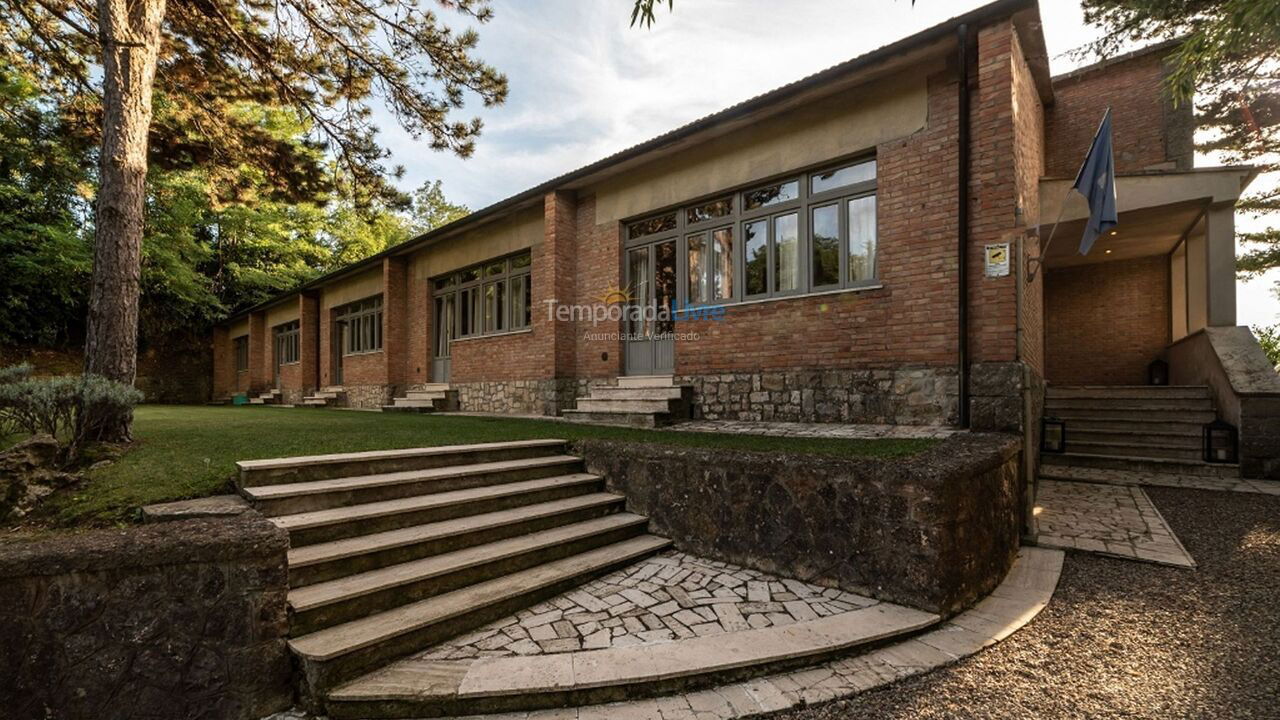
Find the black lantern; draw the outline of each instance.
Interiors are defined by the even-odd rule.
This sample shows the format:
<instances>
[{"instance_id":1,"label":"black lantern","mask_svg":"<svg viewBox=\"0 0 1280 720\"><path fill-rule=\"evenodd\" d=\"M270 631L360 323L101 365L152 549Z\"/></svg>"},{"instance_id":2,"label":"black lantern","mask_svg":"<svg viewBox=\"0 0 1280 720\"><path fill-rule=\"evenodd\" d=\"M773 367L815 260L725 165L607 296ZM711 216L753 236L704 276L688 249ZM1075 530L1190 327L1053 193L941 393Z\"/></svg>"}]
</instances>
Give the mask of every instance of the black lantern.
<instances>
[{"instance_id":1,"label":"black lantern","mask_svg":"<svg viewBox=\"0 0 1280 720\"><path fill-rule=\"evenodd\" d=\"M1157 359L1148 366L1148 384L1154 386L1165 386L1169 384L1169 367L1167 363L1162 360Z\"/></svg>"},{"instance_id":2,"label":"black lantern","mask_svg":"<svg viewBox=\"0 0 1280 720\"><path fill-rule=\"evenodd\" d=\"M1238 463L1238 432L1234 426L1222 420L1215 420L1203 426L1203 458L1206 463Z\"/></svg>"},{"instance_id":3,"label":"black lantern","mask_svg":"<svg viewBox=\"0 0 1280 720\"><path fill-rule=\"evenodd\" d=\"M1066 449L1066 422L1060 419L1047 417L1042 419L1041 438L1041 451L1051 453L1063 453Z\"/></svg>"}]
</instances>

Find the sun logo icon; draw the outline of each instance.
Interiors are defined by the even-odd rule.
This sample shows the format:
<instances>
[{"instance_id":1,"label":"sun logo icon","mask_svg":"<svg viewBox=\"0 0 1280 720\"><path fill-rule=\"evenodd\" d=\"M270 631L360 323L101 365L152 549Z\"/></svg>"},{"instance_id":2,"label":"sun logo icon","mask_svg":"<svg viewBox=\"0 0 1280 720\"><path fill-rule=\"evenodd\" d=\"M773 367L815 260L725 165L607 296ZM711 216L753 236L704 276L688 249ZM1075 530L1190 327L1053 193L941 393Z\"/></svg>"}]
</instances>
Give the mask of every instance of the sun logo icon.
<instances>
[{"instance_id":1,"label":"sun logo icon","mask_svg":"<svg viewBox=\"0 0 1280 720\"><path fill-rule=\"evenodd\" d=\"M626 304L632 300L632 296L629 288L610 287L601 295L597 298L601 304L607 305L616 304Z\"/></svg>"}]
</instances>

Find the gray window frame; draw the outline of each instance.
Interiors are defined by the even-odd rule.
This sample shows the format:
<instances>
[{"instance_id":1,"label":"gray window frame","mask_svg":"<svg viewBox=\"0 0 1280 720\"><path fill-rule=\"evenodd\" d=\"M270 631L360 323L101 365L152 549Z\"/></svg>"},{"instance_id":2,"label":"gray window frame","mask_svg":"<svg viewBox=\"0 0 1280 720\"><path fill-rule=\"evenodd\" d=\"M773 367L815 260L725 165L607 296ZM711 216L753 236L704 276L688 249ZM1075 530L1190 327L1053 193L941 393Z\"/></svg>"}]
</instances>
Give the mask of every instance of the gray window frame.
<instances>
[{"instance_id":1,"label":"gray window frame","mask_svg":"<svg viewBox=\"0 0 1280 720\"><path fill-rule=\"evenodd\" d=\"M518 299L513 294L514 280L521 279L524 284L531 288L532 263L531 250L524 250L458 269L431 279L433 306L436 298L455 293L455 317L454 340L528 331L532 326L532 311L526 323L523 291ZM488 318L488 287L503 285L502 328L491 327ZM465 293L474 297L476 302L469 301L468 308L472 316L472 326L480 330L463 334L463 308L462 297ZM487 274L485 270L501 263L501 271ZM463 277L475 270L475 279L463 281ZM526 258L527 262L517 266L516 262Z\"/></svg>"},{"instance_id":2,"label":"gray window frame","mask_svg":"<svg viewBox=\"0 0 1280 720\"><path fill-rule=\"evenodd\" d=\"M233 338L233 351L235 359L236 372L247 372L249 369L249 335L246 334Z\"/></svg>"},{"instance_id":3,"label":"gray window frame","mask_svg":"<svg viewBox=\"0 0 1280 720\"><path fill-rule=\"evenodd\" d=\"M277 361L277 365L292 365L300 362L300 321L296 320L277 325L273 328L274 346Z\"/></svg>"},{"instance_id":4,"label":"gray window frame","mask_svg":"<svg viewBox=\"0 0 1280 720\"><path fill-rule=\"evenodd\" d=\"M733 293L731 298L709 302L724 305L778 298L787 298L880 286L878 258L881 246L878 230L880 202L876 202L877 220L875 277L857 281L848 280L849 233L847 203L856 198L878 195L878 165L876 156L863 153L780 175L770 179L718 192L622 222L623 250L674 238L677 242L677 297L681 307L689 307L688 238L701 233L706 235L707 255L703 264L705 273L715 272L711 257L711 242L714 231L731 226L733 233ZM835 204L839 223L839 278L836 284L814 286L812 275L812 217L815 209ZM796 214L798 238L797 285L794 290L776 290L776 219L792 213ZM746 283L746 225L762 219L767 223L767 271L765 292L748 295ZM876 163L871 179L815 193L811 192L814 177L864 163ZM792 181L798 184L798 198L745 210L745 193ZM732 209L730 214L693 223L687 222L689 210L732 196ZM673 214L677 223L669 230L632 237L631 228L639 223ZM704 282L714 289L713 277L706 274Z\"/></svg>"},{"instance_id":5,"label":"gray window frame","mask_svg":"<svg viewBox=\"0 0 1280 720\"><path fill-rule=\"evenodd\" d=\"M334 310L335 321L345 323L347 327L343 336L345 340L341 349L343 356L365 355L383 352L383 298L380 294L346 304Z\"/></svg>"}]
</instances>

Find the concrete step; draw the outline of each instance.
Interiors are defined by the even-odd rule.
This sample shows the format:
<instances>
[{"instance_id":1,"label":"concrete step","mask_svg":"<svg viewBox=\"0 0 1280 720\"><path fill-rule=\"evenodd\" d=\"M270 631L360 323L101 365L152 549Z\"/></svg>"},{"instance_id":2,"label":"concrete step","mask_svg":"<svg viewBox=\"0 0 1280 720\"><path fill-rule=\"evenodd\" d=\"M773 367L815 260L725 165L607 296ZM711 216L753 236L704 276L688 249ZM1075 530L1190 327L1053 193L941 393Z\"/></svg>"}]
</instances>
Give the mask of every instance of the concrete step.
<instances>
[{"instance_id":1,"label":"concrete step","mask_svg":"<svg viewBox=\"0 0 1280 720\"><path fill-rule=\"evenodd\" d=\"M655 428L670 424L671 419L668 413L595 412L589 412L581 410L566 410L561 414L566 421L578 423L643 428Z\"/></svg>"},{"instance_id":2,"label":"concrete step","mask_svg":"<svg viewBox=\"0 0 1280 720\"><path fill-rule=\"evenodd\" d=\"M290 549L288 553L290 587L300 587L374 569L589 519L621 511L626 498L610 493L594 493L564 499L366 535Z\"/></svg>"},{"instance_id":3,"label":"concrete step","mask_svg":"<svg viewBox=\"0 0 1280 720\"><path fill-rule=\"evenodd\" d=\"M668 413L672 411L672 406L679 403L671 400L617 399L598 399L590 397L578 399L576 409L581 412L604 413L630 413L634 414L655 413Z\"/></svg>"},{"instance_id":4,"label":"concrete step","mask_svg":"<svg viewBox=\"0 0 1280 720\"><path fill-rule=\"evenodd\" d=\"M305 634L506 575L625 540L643 533L648 519L627 512L549 529L382 568L292 590L288 596L291 613L291 633L296 636Z\"/></svg>"},{"instance_id":5,"label":"concrete step","mask_svg":"<svg viewBox=\"0 0 1280 720\"><path fill-rule=\"evenodd\" d=\"M1212 421L1217 415L1211 410L1170 409L1137 405L1078 408L1046 408L1045 415L1049 417L1057 417L1067 421L1069 428L1071 420L1123 420L1141 422L1172 422L1202 425Z\"/></svg>"},{"instance_id":6,"label":"concrete step","mask_svg":"<svg viewBox=\"0 0 1280 720\"><path fill-rule=\"evenodd\" d=\"M1213 464L1196 461L1142 457L1129 457L1068 452L1063 454L1041 453L1041 465L1110 469L1139 472L1191 475L1209 477L1217 477L1230 479L1239 477L1239 466L1234 464Z\"/></svg>"},{"instance_id":7,"label":"concrete step","mask_svg":"<svg viewBox=\"0 0 1280 720\"><path fill-rule=\"evenodd\" d=\"M407 471L244 488L241 493L259 512L268 517L309 512L483 486L488 486L582 472L582 459L569 455L550 455L538 457Z\"/></svg>"},{"instance_id":8,"label":"concrete step","mask_svg":"<svg viewBox=\"0 0 1280 720\"><path fill-rule=\"evenodd\" d=\"M680 641L527 657L493 657L463 661L407 660L334 689L326 695L325 709L334 720L357 718L416 718L511 713L502 717L560 717L553 709L659 696L757 677L786 669L806 666L893 638L906 636L939 623L939 616L886 602L871 607L790 625L699 637ZM752 709L759 710L758 702L747 699ZM709 711L706 717L730 717ZM571 709L565 717L580 717ZM658 713L633 717L659 717ZM682 717L695 717L686 710Z\"/></svg>"},{"instance_id":9,"label":"concrete step","mask_svg":"<svg viewBox=\"0 0 1280 720\"><path fill-rule=\"evenodd\" d=\"M1069 436L1067 447L1070 452L1094 455L1107 455L1112 456L1200 461L1204 452L1199 446L1191 447L1172 445L1150 444L1138 445L1126 442L1106 442L1084 441Z\"/></svg>"},{"instance_id":10,"label":"concrete step","mask_svg":"<svg viewBox=\"0 0 1280 720\"><path fill-rule=\"evenodd\" d=\"M303 398L302 406L307 407L328 407L332 405L332 398L308 396Z\"/></svg>"},{"instance_id":11,"label":"concrete step","mask_svg":"<svg viewBox=\"0 0 1280 720\"><path fill-rule=\"evenodd\" d=\"M617 387L622 388L641 388L664 387L675 387L674 377L670 375L657 375L655 376L621 376L617 378Z\"/></svg>"},{"instance_id":12,"label":"concrete step","mask_svg":"<svg viewBox=\"0 0 1280 720\"><path fill-rule=\"evenodd\" d=\"M1046 388L1046 397L1050 399L1081 398L1098 398L1113 399L1118 398L1141 399L1206 399L1211 398L1208 386L1055 386L1051 385Z\"/></svg>"},{"instance_id":13,"label":"concrete step","mask_svg":"<svg viewBox=\"0 0 1280 720\"><path fill-rule=\"evenodd\" d=\"M253 405L262 405L267 403L263 398L259 397L255 397L248 400L248 404Z\"/></svg>"},{"instance_id":14,"label":"concrete step","mask_svg":"<svg viewBox=\"0 0 1280 720\"><path fill-rule=\"evenodd\" d=\"M387 450L243 461L237 462L240 487L249 487L383 473L444 467L452 465L520 459L563 453L567 441L556 439L539 439L496 443Z\"/></svg>"},{"instance_id":15,"label":"concrete step","mask_svg":"<svg viewBox=\"0 0 1280 720\"><path fill-rule=\"evenodd\" d=\"M1165 421L1145 419L1117 418L1073 417L1068 419L1063 418L1067 423L1068 443L1075 432L1127 432L1160 435L1194 436L1200 438L1203 428L1203 422Z\"/></svg>"},{"instance_id":16,"label":"concrete step","mask_svg":"<svg viewBox=\"0 0 1280 720\"><path fill-rule=\"evenodd\" d=\"M1175 410L1206 411L1212 412L1214 407L1212 399L1207 397L1189 398L1175 398L1139 399L1122 397L1112 398L1063 397L1063 398L1047 398L1045 412L1051 414L1064 409L1079 409L1142 408L1148 410L1170 411Z\"/></svg>"},{"instance_id":17,"label":"concrete step","mask_svg":"<svg viewBox=\"0 0 1280 720\"><path fill-rule=\"evenodd\" d=\"M393 407L402 408L430 408L435 409L436 401L428 399L406 398L401 397L393 399Z\"/></svg>"},{"instance_id":18,"label":"concrete step","mask_svg":"<svg viewBox=\"0 0 1280 720\"><path fill-rule=\"evenodd\" d=\"M316 701L335 686L418 650L549 598L565 590L666 548L670 543L667 539L649 535L643 535L405 605L290 640L289 645L299 664L303 680L302 695Z\"/></svg>"},{"instance_id":19,"label":"concrete step","mask_svg":"<svg viewBox=\"0 0 1280 720\"><path fill-rule=\"evenodd\" d=\"M447 399L449 391L407 391L403 399L412 400L423 400L430 401ZM403 398L396 398L397 402Z\"/></svg>"},{"instance_id":20,"label":"concrete step","mask_svg":"<svg viewBox=\"0 0 1280 720\"><path fill-rule=\"evenodd\" d=\"M1068 444L1097 442L1126 444L1138 447L1148 445L1198 449L1202 447L1202 426L1190 424L1179 425L1178 429L1157 431L1108 428L1100 429L1087 425L1073 423L1068 425L1067 440Z\"/></svg>"},{"instance_id":21,"label":"concrete step","mask_svg":"<svg viewBox=\"0 0 1280 720\"><path fill-rule=\"evenodd\" d=\"M424 383L426 384L419 385L416 391L437 392L446 392L451 391L451 384L447 383Z\"/></svg>"},{"instance_id":22,"label":"concrete step","mask_svg":"<svg viewBox=\"0 0 1280 720\"><path fill-rule=\"evenodd\" d=\"M677 401L684 400L691 396L692 389L687 387L598 387L591 390L590 398L602 400L629 400L662 401L670 400Z\"/></svg>"},{"instance_id":23,"label":"concrete step","mask_svg":"<svg viewBox=\"0 0 1280 720\"><path fill-rule=\"evenodd\" d=\"M597 475L577 473L483 487L478 487L271 518L272 522L288 531L292 548L296 547L407 527L598 492L603 488L603 480Z\"/></svg>"}]
</instances>

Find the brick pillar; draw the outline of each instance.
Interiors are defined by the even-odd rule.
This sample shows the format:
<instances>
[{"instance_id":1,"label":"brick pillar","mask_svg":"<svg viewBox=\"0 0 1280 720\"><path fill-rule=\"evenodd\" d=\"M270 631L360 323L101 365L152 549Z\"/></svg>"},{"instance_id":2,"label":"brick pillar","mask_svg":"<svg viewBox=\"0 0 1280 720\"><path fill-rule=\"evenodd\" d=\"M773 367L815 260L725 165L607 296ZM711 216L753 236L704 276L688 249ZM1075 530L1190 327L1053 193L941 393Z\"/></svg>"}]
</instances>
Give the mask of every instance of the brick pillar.
<instances>
[{"instance_id":1,"label":"brick pillar","mask_svg":"<svg viewBox=\"0 0 1280 720\"><path fill-rule=\"evenodd\" d=\"M270 366L271 358L271 349L269 333L266 323L266 316L264 312L254 312L249 315L249 393L258 393L268 388L273 380Z\"/></svg>"},{"instance_id":2,"label":"brick pillar","mask_svg":"<svg viewBox=\"0 0 1280 720\"><path fill-rule=\"evenodd\" d=\"M572 378L575 371L575 323L561 322L548 317L547 301L553 299L559 304L571 304L577 301L575 290L574 276L576 264L576 198L574 193L558 191L546 195L544 202L544 243L535 254L533 272L535 316L534 323L535 329L544 339L546 351L542 359L541 376L549 378Z\"/></svg>"},{"instance_id":3,"label":"brick pillar","mask_svg":"<svg viewBox=\"0 0 1280 720\"><path fill-rule=\"evenodd\" d=\"M406 383L406 367L409 350L407 340L407 260L401 257L388 257L383 260L383 353L385 381L388 385L397 386Z\"/></svg>"},{"instance_id":4,"label":"brick pillar","mask_svg":"<svg viewBox=\"0 0 1280 720\"><path fill-rule=\"evenodd\" d=\"M213 360L213 383L212 394L213 398L219 398L233 394L235 390L235 359L228 327L219 326L214 328L212 344Z\"/></svg>"},{"instance_id":5,"label":"brick pillar","mask_svg":"<svg viewBox=\"0 0 1280 720\"><path fill-rule=\"evenodd\" d=\"M319 387L325 387L337 384L332 374L333 359L334 353L332 327L332 310L324 308L322 300L318 305L317 313L318 317L318 357Z\"/></svg>"},{"instance_id":6,"label":"brick pillar","mask_svg":"<svg viewBox=\"0 0 1280 720\"><path fill-rule=\"evenodd\" d=\"M320 330L319 315L319 297L315 294L304 293L299 295L300 353L299 382L304 395L312 395L319 388L319 371L320 349L319 334Z\"/></svg>"}]
</instances>

